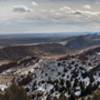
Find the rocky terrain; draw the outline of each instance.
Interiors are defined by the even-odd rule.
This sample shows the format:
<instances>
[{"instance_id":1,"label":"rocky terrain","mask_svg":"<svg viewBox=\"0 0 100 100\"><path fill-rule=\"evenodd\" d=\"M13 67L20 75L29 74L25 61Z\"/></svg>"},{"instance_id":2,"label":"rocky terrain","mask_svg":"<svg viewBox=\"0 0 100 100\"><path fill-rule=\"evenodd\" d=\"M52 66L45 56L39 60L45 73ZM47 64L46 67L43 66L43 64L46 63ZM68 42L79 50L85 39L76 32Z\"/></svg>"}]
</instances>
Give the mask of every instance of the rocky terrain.
<instances>
[{"instance_id":1,"label":"rocky terrain","mask_svg":"<svg viewBox=\"0 0 100 100\"><path fill-rule=\"evenodd\" d=\"M31 96L32 100L72 100L81 98L90 95L100 87L100 48L99 46L95 46L97 47L94 47L83 50L76 54L68 55L56 58L57 59L50 59L34 57L30 57L28 56L24 58L19 60L16 62L10 63L6 65L2 65L0 68L1 76L13 76L11 81L9 81L9 84L1 84L2 87L5 87L0 89L3 90L8 87L10 86L11 82L15 82L17 85L22 86L23 86L29 96ZM59 99L62 98L64 99Z\"/></svg>"},{"instance_id":2,"label":"rocky terrain","mask_svg":"<svg viewBox=\"0 0 100 100\"><path fill-rule=\"evenodd\" d=\"M99 45L100 37L99 35L87 35L83 36L79 36L71 37L60 39L60 41L55 41L57 42L29 45L31 44L23 45L16 45L14 46L12 45L0 48L0 91L3 92L10 87L13 83L19 86L23 87L29 97L31 97L31 100L82 100L82 98L86 98L83 100L88 100L88 98L93 98L93 94L97 94L99 90L100 86L100 43ZM95 99L91 99L89 100L93 100Z\"/></svg>"}]
</instances>

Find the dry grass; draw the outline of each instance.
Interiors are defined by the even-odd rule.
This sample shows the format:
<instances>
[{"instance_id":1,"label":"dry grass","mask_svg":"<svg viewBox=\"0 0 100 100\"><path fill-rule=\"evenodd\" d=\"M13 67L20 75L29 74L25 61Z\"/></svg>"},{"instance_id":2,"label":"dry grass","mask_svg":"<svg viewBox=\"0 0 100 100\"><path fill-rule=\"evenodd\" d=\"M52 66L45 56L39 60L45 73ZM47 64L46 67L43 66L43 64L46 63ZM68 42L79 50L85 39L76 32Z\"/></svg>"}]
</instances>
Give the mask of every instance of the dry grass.
<instances>
[{"instance_id":1,"label":"dry grass","mask_svg":"<svg viewBox=\"0 0 100 100\"><path fill-rule=\"evenodd\" d=\"M7 64L11 62L10 60L0 60L0 66L4 64Z\"/></svg>"},{"instance_id":2,"label":"dry grass","mask_svg":"<svg viewBox=\"0 0 100 100\"><path fill-rule=\"evenodd\" d=\"M9 75L9 76L4 75L0 75L0 84L6 84L11 83L11 82L14 77L14 76Z\"/></svg>"}]
</instances>

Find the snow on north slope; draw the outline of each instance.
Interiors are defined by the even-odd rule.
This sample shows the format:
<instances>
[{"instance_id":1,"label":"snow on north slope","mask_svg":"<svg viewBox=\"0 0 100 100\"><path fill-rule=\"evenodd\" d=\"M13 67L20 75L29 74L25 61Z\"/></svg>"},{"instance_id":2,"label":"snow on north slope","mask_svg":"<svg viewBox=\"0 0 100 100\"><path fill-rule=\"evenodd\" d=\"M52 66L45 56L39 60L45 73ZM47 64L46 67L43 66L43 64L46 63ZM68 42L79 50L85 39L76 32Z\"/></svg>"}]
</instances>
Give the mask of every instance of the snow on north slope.
<instances>
[{"instance_id":1,"label":"snow on north slope","mask_svg":"<svg viewBox=\"0 0 100 100\"><path fill-rule=\"evenodd\" d=\"M95 89L98 85L96 81L95 83L95 79L98 80L92 76L94 75L92 75L88 72L88 68L92 66L87 66L87 64L82 64L80 60L76 59L72 59L70 60L55 61L53 60L41 60L36 66L35 64L34 71L30 73L29 73L31 77L31 80L26 84L24 86L28 93L32 95L33 100L38 100L37 98L41 98L40 100L48 100L48 96L53 97L59 98L62 94L67 98L69 98L79 96L86 95L86 94L91 91L88 89ZM19 82L20 82L19 79L16 80Z\"/></svg>"}]
</instances>

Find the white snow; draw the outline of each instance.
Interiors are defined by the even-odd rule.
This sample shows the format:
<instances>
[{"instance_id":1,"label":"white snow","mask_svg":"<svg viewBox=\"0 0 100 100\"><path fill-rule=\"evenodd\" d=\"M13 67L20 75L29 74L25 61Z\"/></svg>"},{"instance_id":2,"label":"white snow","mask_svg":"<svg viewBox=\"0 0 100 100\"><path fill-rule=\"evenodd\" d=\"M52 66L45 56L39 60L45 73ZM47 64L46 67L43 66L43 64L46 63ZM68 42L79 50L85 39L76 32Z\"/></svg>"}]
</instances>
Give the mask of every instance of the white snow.
<instances>
[{"instance_id":1,"label":"white snow","mask_svg":"<svg viewBox=\"0 0 100 100\"><path fill-rule=\"evenodd\" d=\"M8 88L6 85L2 84L0 84L0 90L3 91Z\"/></svg>"},{"instance_id":2,"label":"white snow","mask_svg":"<svg viewBox=\"0 0 100 100\"><path fill-rule=\"evenodd\" d=\"M81 92L82 91L79 91L75 92L76 97L77 96L80 96Z\"/></svg>"}]
</instances>

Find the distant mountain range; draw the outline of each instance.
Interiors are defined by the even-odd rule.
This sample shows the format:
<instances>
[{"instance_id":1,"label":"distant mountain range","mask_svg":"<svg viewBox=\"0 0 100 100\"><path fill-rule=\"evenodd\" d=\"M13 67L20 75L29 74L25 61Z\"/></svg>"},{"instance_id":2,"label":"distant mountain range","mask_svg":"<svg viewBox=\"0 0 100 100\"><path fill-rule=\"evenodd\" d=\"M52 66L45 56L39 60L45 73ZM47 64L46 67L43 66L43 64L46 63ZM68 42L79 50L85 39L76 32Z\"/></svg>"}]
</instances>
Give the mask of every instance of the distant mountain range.
<instances>
[{"instance_id":1,"label":"distant mountain range","mask_svg":"<svg viewBox=\"0 0 100 100\"><path fill-rule=\"evenodd\" d=\"M67 48L76 49L81 49L85 48L96 45L100 45L100 35L94 34L90 35L78 36L77 36L70 39L69 40L66 45Z\"/></svg>"},{"instance_id":2,"label":"distant mountain range","mask_svg":"<svg viewBox=\"0 0 100 100\"><path fill-rule=\"evenodd\" d=\"M97 46L100 45L100 35L96 34L89 34L87 35L72 36L68 37L67 34L65 37L61 37L57 38L56 35L54 38L53 36L49 37L50 36L43 38L45 37L40 38L39 36L38 38L32 37L30 38L26 37L28 38L21 37L23 38L19 37L21 38L16 37L16 40L14 36L14 38L7 37L9 39L4 38L0 39L1 48L0 51L0 59L18 59L22 58L26 56L36 55L38 56L42 56L59 55L64 55L69 53L73 53L74 50L74 53L79 51L80 50L88 48L93 46Z\"/></svg>"},{"instance_id":3,"label":"distant mountain range","mask_svg":"<svg viewBox=\"0 0 100 100\"><path fill-rule=\"evenodd\" d=\"M34 43L49 42L56 42L60 41L64 39L66 39L70 37L78 36L85 35L91 35L95 36L99 35L99 32L92 33L86 32L79 33L75 32L77 33L73 32L75 33L69 32L70 33L63 32L61 33L40 33L28 34L30 33L24 34L6 34L2 35L1 33L0 38L0 44L3 45L19 44L26 43Z\"/></svg>"}]
</instances>

